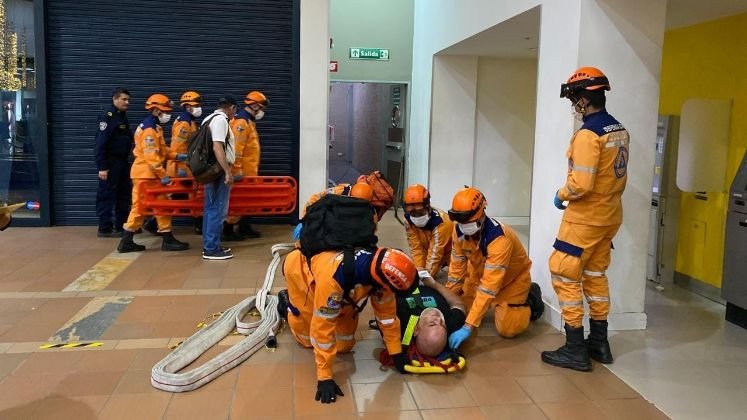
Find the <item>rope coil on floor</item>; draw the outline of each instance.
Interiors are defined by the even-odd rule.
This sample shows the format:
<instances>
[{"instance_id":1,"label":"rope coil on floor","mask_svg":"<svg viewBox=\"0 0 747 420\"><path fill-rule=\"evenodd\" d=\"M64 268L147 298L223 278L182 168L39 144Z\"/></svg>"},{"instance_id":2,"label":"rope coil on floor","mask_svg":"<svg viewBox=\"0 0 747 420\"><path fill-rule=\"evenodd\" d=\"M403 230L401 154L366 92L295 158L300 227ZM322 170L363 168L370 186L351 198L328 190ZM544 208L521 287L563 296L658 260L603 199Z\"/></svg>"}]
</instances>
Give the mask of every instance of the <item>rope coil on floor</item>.
<instances>
[{"instance_id":1,"label":"rope coil on floor","mask_svg":"<svg viewBox=\"0 0 747 420\"><path fill-rule=\"evenodd\" d=\"M188 338L172 352L154 366L151 375L151 383L155 388L171 392L184 392L196 389L208 383L222 374L238 365L264 346L272 347L276 345L275 336L281 324L277 310L278 298L270 294L276 271L284 254L294 249L294 244L276 244L271 249L273 258L267 270L263 286L255 296L248 297L227 310L214 322L204 327ZM235 327L240 334L247 335L244 339L204 364L189 371L179 372L232 332ZM243 322L241 318L254 309L259 311L261 320L252 322Z\"/></svg>"}]
</instances>

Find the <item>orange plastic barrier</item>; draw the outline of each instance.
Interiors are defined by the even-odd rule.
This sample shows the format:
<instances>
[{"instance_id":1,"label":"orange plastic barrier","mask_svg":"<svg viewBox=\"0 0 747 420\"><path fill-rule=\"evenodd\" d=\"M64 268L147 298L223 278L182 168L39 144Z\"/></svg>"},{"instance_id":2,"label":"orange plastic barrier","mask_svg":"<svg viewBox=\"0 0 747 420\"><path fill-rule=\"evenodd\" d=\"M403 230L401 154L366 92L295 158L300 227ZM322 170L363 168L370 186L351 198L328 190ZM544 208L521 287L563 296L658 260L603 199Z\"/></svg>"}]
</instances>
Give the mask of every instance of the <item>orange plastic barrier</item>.
<instances>
[{"instance_id":1,"label":"orange plastic barrier","mask_svg":"<svg viewBox=\"0 0 747 420\"><path fill-rule=\"evenodd\" d=\"M297 205L297 183L294 178L285 176L276 177L268 176L259 176L255 177L244 177L241 181L235 182L231 190L228 215L237 216L258 216L287 215L293 213ZM164 186L157 180L149 181L142 190L140 197L139 206L141 214L146 215L197 216L202 215L204 207L204 187L195 183L194 178L173 178L169 185Z\"/></svg>"}]
</instances>

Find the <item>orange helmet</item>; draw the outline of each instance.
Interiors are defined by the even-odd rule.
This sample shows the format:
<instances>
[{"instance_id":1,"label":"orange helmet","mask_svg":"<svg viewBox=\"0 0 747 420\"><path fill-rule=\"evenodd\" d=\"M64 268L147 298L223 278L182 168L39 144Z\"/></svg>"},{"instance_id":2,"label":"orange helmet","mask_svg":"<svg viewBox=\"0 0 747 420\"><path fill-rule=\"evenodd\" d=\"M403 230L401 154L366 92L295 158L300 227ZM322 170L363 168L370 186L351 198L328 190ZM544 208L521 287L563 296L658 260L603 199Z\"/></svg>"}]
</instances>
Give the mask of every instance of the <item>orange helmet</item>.
<instances>
[{"instance_id":1,"label":"orange helmet","mask_svg":"<svg viewBox=\"0 0 747 420\"><path fill-rule=\"evenodd\" d=\"M187 105L196 106L200 104L202 100L201 96L198 92L194 91L186 91L181 95L180 102L181 106Z\"/></svg>"},{"instance_id":2,"label":"orange helmet","mask_svg":"<svg viewBox=\"0 0 747 420\"><path fill-rule=\"evenodd\" d=\"M581 67L574 72L569 78L565 84L561 84L560 98L572 97L577 90L589 90L591 91L601 89L609 91L611 88L608 79L602 71L594 67Z\"/></svg>"},{"instance_id":3,"label":"orange helmet","mask_svg":"<svg viewBox=\"0 0 747 420\"><path fill-rule=\"evenodd\" d=\"M146 100L145 107L146 110L158 109L165 112L169 112L173 110L171 101L166 95L162 94L153 94Z\"/></svg>"},{"instance_id":4,"label":"orange helmet","mask_svg":"<svg viewBox=\"0 0 747 420\"><path fill-rule=\"evenodd\" d=\"M269 106L269 101L263 93L256 91L252 91L247 94L244 101L245 104L250 105L256 103L262 106Z\"/></svg>"},{"instance_id":5,"label":"orange helmet","mask_svg":"<svg viewBox=\"0 0 747 420\"><path fill-rule=\"evenodd\" d=\"M360 175L357 182L369 184L373 190L373 198L370 203L377 209L377 214L380 221L384 214L394 203L394 190L392 187L379 171L375 171L368 175Z\"/></svg>"},{"instance_id":6,"label":"orange helmet","mask_svg":"<svg viewBox=\"0 0 747 420\"><path fill-rule=\"evenodd\" d=\"M421 204L424 206L430 206L430 195L428 189L424 186L420 184L415 184L408 187L404 194L403 200L404 206L411 205Z\"/></svg>"},{"instance_id":7,"label":"orange helmet","mask_svg":"<svg viewBox=\"0 0 747 420\"><path fill-rule=\"evenodd\" d=\"M349 196L359 198L371 202L373 198L374 193L373 188L369 185L365 183L356 183L351 187L350 191Z\"/></svg>"},{"instance_id":8,"label":"orange helmet","mask_svg":"<svg viewBox=\"0 0 747 420\"><path fill-rule=\"evenodd\" d=\"M398 294L409 294L416 288L418 284L417 280L418 276L417 269L409 256L400 250L392 248L379 248L375 253L371 267L371 274L374 280L380 285Z\"/></svg>"},{"instance_id":9,"label":"orange helmet","mask_svg":"<svg viewBox=\"0 0 747 420\"><path fill-rule=\"evenodd\" d=\"M484 216L487 203L485 197L478 189L471 187L466 187L456 193L452 201L452 208L448 211L449 217L452 221L459 223L469 223L478 220Z\"/></svg>"}]
</instances>

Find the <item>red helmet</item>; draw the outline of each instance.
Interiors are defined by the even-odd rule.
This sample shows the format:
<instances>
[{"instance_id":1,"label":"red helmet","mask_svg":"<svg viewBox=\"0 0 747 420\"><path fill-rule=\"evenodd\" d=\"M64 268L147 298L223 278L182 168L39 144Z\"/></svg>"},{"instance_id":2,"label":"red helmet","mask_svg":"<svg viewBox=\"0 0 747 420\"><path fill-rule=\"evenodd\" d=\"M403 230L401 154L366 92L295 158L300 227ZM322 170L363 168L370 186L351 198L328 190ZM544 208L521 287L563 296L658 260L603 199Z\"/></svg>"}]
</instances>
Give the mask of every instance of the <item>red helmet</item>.
<instances>
[{"instance_id":1,"label":"red helmet","mask_svg":"<svg viewBox=\"0 0 747 420\"><path fill-rule=\"evenodd\" d=\"M370 268L373 279L380 285L392 291L397 294L410 294L417 286L417 269L409 256L400 250L392 248L379 248L374 255L373 261Z\"/></svg>"}]
</instances>

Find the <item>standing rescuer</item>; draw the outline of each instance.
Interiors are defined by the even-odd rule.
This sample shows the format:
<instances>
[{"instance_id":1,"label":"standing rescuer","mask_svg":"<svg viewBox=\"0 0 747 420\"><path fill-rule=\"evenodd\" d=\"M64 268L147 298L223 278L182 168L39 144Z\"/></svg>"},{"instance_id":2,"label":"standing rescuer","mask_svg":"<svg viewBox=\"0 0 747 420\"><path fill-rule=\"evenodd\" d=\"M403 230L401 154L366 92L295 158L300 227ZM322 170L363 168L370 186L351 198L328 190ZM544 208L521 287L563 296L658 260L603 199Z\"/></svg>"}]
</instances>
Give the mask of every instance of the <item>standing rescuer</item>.
<instances>
[{"instance_id":1,"label":"standing rescuer","mask_svg":"<svg viewBox=\"0 0 747 420\"><path fill-rule=\"evenodd\" d=\"M428 271L431 277L436 278L442 267L448 266L452 244L452 236L453 224L444 211L431 207L430 202L430 193L426 187L418 183L409 187L405 192L403 200L403 205L407 222L405 226L407 238L413 260L418 268Z\"/></svg>"},{"instance_id":2,"label":"standing rescuer","mask_svg":"<svg viewBox=\"0 0 747 420\"><path fill-rule=\"evenodd\" d=\"M120 253L145 251L145 247L134 242L133 237L135 231L142 227L144 218L140 212L138 206L140 192L145 182L159 178L162 185L168 185L171 181L166 172L165 165L168 158L177 159L182 161L186 160L186 154L180 154L170 153L165 142L162 125L169 122L172 109L171 102L167 96L162 94L153 94L147 99L145 107L150 113L139 126L135 134L135 146L134 150L135 160L131 169L131 177L133 181L132 198L132 207L127 222L124 226L124 234L117 248ZM161 250L166 251L181 251L189 248L189 244L177 240L171 232L171 216L157 216L158 232L162 234L163 240Z\"/></svg>"},{"instance_id":3,"label":"standing rescuer","mask_svg":"<svg viewBox=\"0 0 747 420\"><path fill-rule=\"evenodd\" d=\"M622 222L622 195L626 185L629 153L629 135L623 126L606 111L605 91L610 89L609 81L601 71L593 67L581 67L561 87L560 97L569 99L577 115L582 117L583 125L573 136L567 153L568 171L565 185L557 191L554 201L555 207L565 211L549 262L553 286L557 294L565 325L566 344L554 351L542 351L542 360L551 365L583 371L592 369L590 358L602 363L611 363L613 359L607 338L607 321L610 305L608 281L605 273L610 263L612 241ZM584 315L583 300L584 295L589 305L591 332L585 341L582 320Z\"/></svg>"},{"instance_id":4,"label":"standing rescuer","mask_svg":"<svg viewBox=\"0 0 747 420\"><path fill-rule=\"evenodd\" d=\"M112 95L112 104L108 110L100 115L98 119L98 129L95 141L95 159L99 178L96 203L96 208L98 220L98 237L121 237L124 223L128 214L130 205L131 190L129 157L132 149L133 136L126 113L129 106L130 94L125 88L116 88ZM114 224L112 224L112 214L114 210Z\"/></svg>"},{"instance_id":5,"label":"standing rescuer","mask_svg":"<svg viewBox=\"0 0 747 420\"><path fill-rule=\"evenodd\" d=\"M256 127L256 120L261 120L265 114L265 110L269 105L269 101L263 93L256 91L252 91L247 94L244 100L245 107L239 111L230 123L235 136L236 152L236 160L232 168L235 181L240 181L245 176L258 176L258 171L260 160L260 144L259 137ZM228 216L224 224L223 241L243 240L245 236L251 238L258 238L262 235L253 229L247 218L242 221L240 216ZM235 231L235 226L240 220L239 233Z\"/></svg>"}]
</instances>

